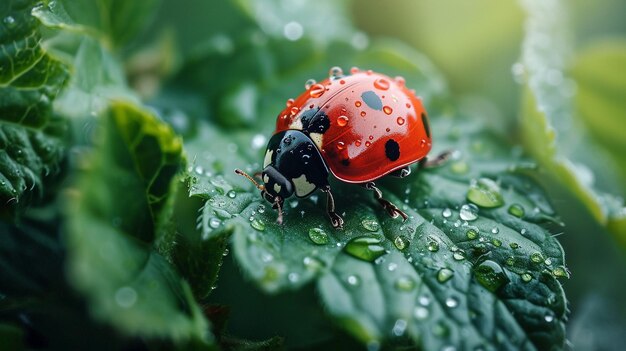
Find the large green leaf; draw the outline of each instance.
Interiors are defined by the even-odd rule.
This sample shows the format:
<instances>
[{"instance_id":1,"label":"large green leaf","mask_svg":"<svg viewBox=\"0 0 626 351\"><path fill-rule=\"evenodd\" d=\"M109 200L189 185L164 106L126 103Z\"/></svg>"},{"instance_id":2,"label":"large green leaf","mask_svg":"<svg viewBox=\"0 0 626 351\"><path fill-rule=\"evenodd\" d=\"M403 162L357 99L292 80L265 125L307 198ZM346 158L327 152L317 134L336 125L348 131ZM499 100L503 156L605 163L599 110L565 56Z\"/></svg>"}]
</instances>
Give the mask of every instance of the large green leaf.
<instances>
[{"instance_id":1,"label":"large green leaf","mask_svg":"<svg viewBox=\"0 0 626 351\"><path fill-rule=\"evenodd\" d=\"M616 233L623 232L626 227L626 211L622 200L605 192L612 191L621 184L614 165L605 153L591 139L582 121L575 119L573 95L575 91L575 83L564 74L564 68L570 60L571 49L569 44L564 2L557 0L546 1L525 0L521 1L528 14L526 34L522 49L522 61L517 71L524 72L526 77L521 117L522 135L526 148L548 171L553 181L565 187L585 205L597 221ZM579 96L585 100L585 86L587 82L583 79L583 89ZM616 115L604 118L620 118ZM617 127L616 133L624 129ZM594 183L594 179L600 179L599 183Z\"/></svg>"},{"instance_id":2,"label":"large green leaf","mask_svg":"<svg viewBox=\"0 0 626 351\"><path fill-rule=\"evenodd\" d=\"M315 282L326 309L336 322L362 341L374 345L383 342L416 344L425 349L440 349L450 345L459 347L539 349L564 344L565 296L556 278L569 275L563 263L563 251L546 226L558 227L559 223L542 192L526 173L532 173L532 165L516 156L517 152L488 130L486 125L465 114L458 116L442 96L440 79L418 55L383 43L375 43L369 50L355 52L336 43L328 56L320 55L294 66L273 64L281 58L268 57L263 67L276 67L281 81L257 78L253 87L263 97L252 108L258 130L245 129L227 134L213 124L202 122L198 134L184 145L194 161L190 167L192 195L206 199L199 221L206 240L230 235L234 254L245 274L268 293L302 288L306 283ZM275 224L276 214L249 183L233 174L233 168L243 168L252 173L258 170L267 133L271 131L274 114L280 110L285 99L301 89L303 78L321 78L322 67L347 62L364 67L373 68L391 74L404 74L408 83L429 102L437 151L455 149L455 159L443 167L420 172L403 180L383 180L380 185L387 197L402 206L411 217L406 222L390 219L367 192L346 184L333 183L338 208L346 220L345 231L333 230L328 223L321 194L302 200L291 199L286 202L285 225ZM471 199L483 207L478 210L468 206ZM290 43L275 43L288 52ZM238 117L235 112L218 118ZM469 212L478 211L475 219Z\"/></svg>"},{"instance_id":3,"label":"large green leaf","mask_svg":"<svg viewBox=\"0 0 626 351\"><path fill-rule=\"evenodd\" d=\"M593 136L595 142L602 146L604 151L609 154L620 174L617 183L611 184L611 188L617 193L626 194L626 187L624 183L619 184L619 179L624 180L626 176L626 129L622 128L626 116L626 99L623 98L623 94L626 90L626 71L614 68L626 66L626 42L622 40L614 40L612 41L603 41L595 44L583 51L578 55L571 70L572 77L577 81L577 89L575 104L578 113ZM619 239L626 245L626 215L621 215L622 220L613 218L608 224L609 230L619 235ZM606 172L597 172L603 174Z\"/></svg>"},{"instance_id":4,"label":"large green leaf","mask_svg":"<svg viewBox=\"0 0 626 351\"><path fill-rule=\"evenodd\" d=\"M182 280L171 265L153 247L154 240L164 228L171 213L172 182L183 162L181 141L171 129L151 115L127 103L115 103L103 118L99 146L81 178L68 212L67 240L71 283L88 299L94 316L110 323L122 332L134 335L169 338L181 342L191 342L199 346L210 344L212 340L208 330L208 323L203 317L199 307L194 301L188 284Z\"/></svg>"},{"instance_id":5,"label":"large green leaf","mask_svg":"<svg viewBox=\"0 0 626 351\"><path fill-rule=\"evenodd\" d=\"M65 66L46 52L40 45L41 39L38 21L29 14L34 2L28 1L7 1L0 4L0 15L2 19L0 34L0 202L2 206L1 214L27 204L32 195L40 196L44 190L44 181L49 175L57 172L59 163L64 156L64 144L63 140L66 130L65 122L52 112L52 102L63 87L68 77L68 72Z\"/></svg>"}]
</instances>

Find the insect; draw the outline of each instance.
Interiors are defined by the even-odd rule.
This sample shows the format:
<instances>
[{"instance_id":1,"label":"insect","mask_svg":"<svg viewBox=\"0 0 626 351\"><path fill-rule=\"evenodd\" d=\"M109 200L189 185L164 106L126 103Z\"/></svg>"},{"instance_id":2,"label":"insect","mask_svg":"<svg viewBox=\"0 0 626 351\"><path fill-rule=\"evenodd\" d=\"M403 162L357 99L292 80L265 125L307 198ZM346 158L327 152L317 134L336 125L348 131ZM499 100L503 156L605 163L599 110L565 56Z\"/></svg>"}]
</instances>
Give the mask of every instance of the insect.
<instances>
[{"instance_id":1,"label":"insect","mask_svg":"<svg viewBox=\"0 0 626 351\"><path fill-rule=\"evenodd\" d=\"M262 196L278 210L277 222L282 223L282 209L284 200L293 195L299 198L308 197L318 189L325 193L327 198L327 213L334 228L342 228L344 221L336 211L334 199L328 179L329 173L342 182L358 184L373 192L375 198L391 217L407 219L407 215L395 205L384 198L380 189L376 187L375 181L385 176L405 177L410 174L410 165L419 161L421 166L433 166L447 159L448 152L438 156L434 161L426 162L426 157L431 149L431 134L427 114L420 98L407 88L402 77L391 78L383 74L352 68L348 76L338 67L332 67L328 78L318 83L312 80L307 81L304 92L296 99L289 99L277 119L275 132L268 142L263 164L263 170L258 174L264 184L259 184L250 176L237 168L236 173L244 176L254 183L261 192Z\"/></svg>"}]
</instances>

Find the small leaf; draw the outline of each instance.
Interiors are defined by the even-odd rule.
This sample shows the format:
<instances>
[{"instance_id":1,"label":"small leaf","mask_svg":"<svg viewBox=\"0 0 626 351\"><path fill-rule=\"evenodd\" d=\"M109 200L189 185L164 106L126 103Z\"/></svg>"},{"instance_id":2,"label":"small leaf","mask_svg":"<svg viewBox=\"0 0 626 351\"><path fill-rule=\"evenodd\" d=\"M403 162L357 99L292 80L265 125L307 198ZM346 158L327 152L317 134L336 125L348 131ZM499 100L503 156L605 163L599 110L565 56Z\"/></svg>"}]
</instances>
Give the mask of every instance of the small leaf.
<instances>
[{"instance_id":1,"label":"small leaf","mask_svg":"<svg viewBox=\"0 0 626 351\"><path fill-rule=\"evenodd\" d=\"M89 300L94 316L113 325L124 333L149 337L166 337L179 342L191 342L206 346L213 342L208 330L208 323L193 298L188 284L178 276L174 269L152 246L171 210L172 182L182 163L182 145L171 129L151 115L126 103L114 103L104 118L100 143L89 168L82 176L73 202L67 214L69 222L67 228L68 263L71 282Z\"/></svg>"},{"instance_id":2,"label":"small leaf","mask_svg":"<svg viewBox=\"0 0 626 351\"><path fill-rule=\"evenodd\" d=\"M64 155L64 139L67 127L64 121L52 112L52 102L63 87L69 75L66 66L46 52L40 45L41 39L38 21L29 14L34 3L11 1L0 8L0 14L2 30L0 37L0 200L2 206L1 214L12 211L27 204L29 199L40 197L44 190L44 182L47 176L57 172Z\"/></svg>"}]
</instances>

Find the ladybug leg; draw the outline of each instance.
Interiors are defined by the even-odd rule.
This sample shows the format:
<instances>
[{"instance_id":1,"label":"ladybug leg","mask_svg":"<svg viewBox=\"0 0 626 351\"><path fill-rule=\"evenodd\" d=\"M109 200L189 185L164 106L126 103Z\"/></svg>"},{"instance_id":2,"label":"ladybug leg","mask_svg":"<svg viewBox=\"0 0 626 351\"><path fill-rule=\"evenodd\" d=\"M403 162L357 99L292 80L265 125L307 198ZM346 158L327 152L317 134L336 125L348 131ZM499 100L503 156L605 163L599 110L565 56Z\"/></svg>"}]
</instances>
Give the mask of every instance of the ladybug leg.
<instances>
[{"instance_id":1,"label":"ladybug leg","mask_svg":"<svg viewBox=\"0 0 626 351\"><path fill-rule=\"evenodd\" d=\"M335 205L334 198L331 192L330 186L326 185L328 186L320 189L327 194L327 213L330 219L332 226L337 229L343 229L344 221L342 217L338 215L335 211Z\"/></svg>"},{"instance_id":2,"label":"ladybug leg","mask_svg":"<svg viewBox=\"0 0 626 351\"><path fill-rule=\"evenodd\" d=\"M409 217L395 205L382 197L382 192L377 188L373 182L368 182L363 185L366 189L374 191L374 197L383 207L392 218L396 218L401 215L404 221Z\"/></svg>"},{"instance_id":3,"label":"ladybug leg","mask_svg":"<svg viewBox=\"0 0 626 351\"><path fill-rule=\"evenodd\" d=\"M448 150L447 150L437 155L435 159L429 161L427 157L425 157L419 161L418 166L419 169L430 168L439 166L446 162L451 156L453 152L454 151Z\"/></svg>"},{"instance_id":4,"label":"ladybug leg","mask_svg":"<svg viewBox=\"0 0 626 351\"><path fill-rule=\"evenodd\" d=\"M389 172L389 176L400 178L402 178L406 177L411 174L411 170L409 166L405 166L405 167L394 171L390 173Z\"/></svg>"}]
</instances>

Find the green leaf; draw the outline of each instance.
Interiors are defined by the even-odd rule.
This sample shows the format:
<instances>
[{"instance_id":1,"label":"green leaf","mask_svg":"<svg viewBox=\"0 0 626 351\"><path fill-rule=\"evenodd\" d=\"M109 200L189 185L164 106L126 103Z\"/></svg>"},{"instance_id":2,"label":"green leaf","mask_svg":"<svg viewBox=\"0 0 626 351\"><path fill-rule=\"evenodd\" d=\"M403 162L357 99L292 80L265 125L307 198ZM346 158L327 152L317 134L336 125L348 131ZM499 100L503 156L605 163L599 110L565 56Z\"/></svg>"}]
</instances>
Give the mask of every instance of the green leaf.
<instances>
[{"instance_id":1,"label":"green leaf","mask_svg":"<svg viewBox=\"0 0 626 351\"><path fill-rule=\"evenodd\" d=\"M626 186L618 180L626 179L626 132L622 125L623 120L626 115L626 101L622 96L626 88L626 73L614 68L626 66L626 41L615 40L598 42L577 55L570 73L577 83L577 91L575 101L576 109L594 139L610 157L621 175L615 184L610 184L615 193L626 194ZM610 219L608 226L611 231L619 234L622 241L626 245L626 215L622 214L620 219ZM621 191L618 190L621 184Z\"/></svg>"},{"instance_id":2,"label":"green leaf","mask_svg":"<svg viewBox=\"0 0 626 351\"><path fill-rule=\"evenodd\" d=\"M569 55L571 51L568 40L568 26L562 16L556 15L565 12L565 4L559 0L547 1L526 0L521 2L528 13L526 37L522 49L522 67L526 74L526 82L522 104L522 137L526 148L547 170L554 183L560 184L576 196L588 209L598 222L606 226L615 233L623 232L626 227L626 212L623 201L605 191L614 191L622 183L613 168L612 162L607 156L590 138L589 134L580 121L574 118L574 84L564 73L565 64L570 60ZM585 81L583 80L583 89L579 96L585 100ZM594 185L594 178L599 179L598 183ZM617 128L615 132L620 133L622 128ZM615 115L606 118L619 118ZM604 170L599 173L592 170Z\"/></svg>"},{"instance_id":3,"label":"green leaf","mask_svg":"<svg viewBox=\"0 0 626 351\"><path fill-rule=\"evenodd\" d=\"M349 48L333 43L333 55L310 57L309 62L279 70L280 81L260 80L258 95L265 97L255 107L258 131L244 130L228 133L209 123L201 123L195 139L186 141L185 148L194 161L188 170L193 177L190 194L207 199L199 221L205 239L230 236L234 255L246 275L265 291L271 293L299 289L308 283L315 282L325 308L338 324L365 343L410 343L424 349L441 349L450 345L464 347L540 349L564 343L565 297L557 277L567 276L561 247L545 226L559 227L559 223L544 195L528 175L533 167L483 124L467 115L457 116L446 102L440 78L419 55L385 43L375 43L369 50L351 52ZM360 66L406 76L407 86L414 87L429 103L437 152L446 149L458 150L454 159L441 168L422 171L402 180L382 180L380 184L385 196L402 207L411 216L405 223L389 218L367 191L347 184L332 183L339 212L345 212L345 231L331 229L325 213L322 195L314 195L307 199L287 199L284 226L275 224L276 214L249 183L232 173L233 168L242 168L251 173L259 170L265 138L271 130L274 115L290 95L301 90L301 82L329 62L343 63L343 58ZM490 179L493 184L484 191L498 191L499 203L478 209L469 206L474 196L468 194L474 181L490 182L481 178ZM266 59L266 68L282 57ZM293 44L275 44L286 51ZM465 218L471 218L468 211L479 218L461 220L461 210ZM267 134L257 133L268 128Z\"/></svg>"},{"instance_id":4,"label":"green leaf","mask_svg":"<svg viewBox=\"0 0 626 351\"><path fill-rule=\"evenodd\" d=\"M44 2L33 10L33 15L40 19L47 26L87 34L93 37L98 38L107 46L120 47L128 43L136 37L152 17L161 0L120 1L116 0L53 0Z\"/></svg>"},{"instance_id":5,"label":"green leaf","mask_svg":"<svg viewBox=\"0 0 626 351\"><path fill-rule=\"evenodd\" d=\"M52 102L63 87L68 77L67 67L48 54L40 45L41 39L38 21L29 14L34 3L26 1L9 1L0 5L0 17L2 21L0 35L0 200L3 205L0 214L13 211L17 207L26 205L32 197L40 197L44 190L44 182L49 175L57 172L64 153L64 137L66 130L65 122L52 112Z\"/></svg>"},{"instance_id":6,"label":"green leaf","mask_svg":"<svg viewBox=\"0 0 626 351\"><path fill-rule=\"evenodd\" d=\"M212 341L207 322L193 299L189 285L181 279L172 266L153 247L154 241L167 222L171 210L172 182L183 161L181 141L171 129L151 115L129 104L116 102L104 117L99 146L88 169L81 177L75 198L67 212L69 222L67 228L68 264L71 282L88 300L94 316L111 324L124 333L157 338L166 338L201 346L208 346Z\"/></svg>"}]
</instances>

